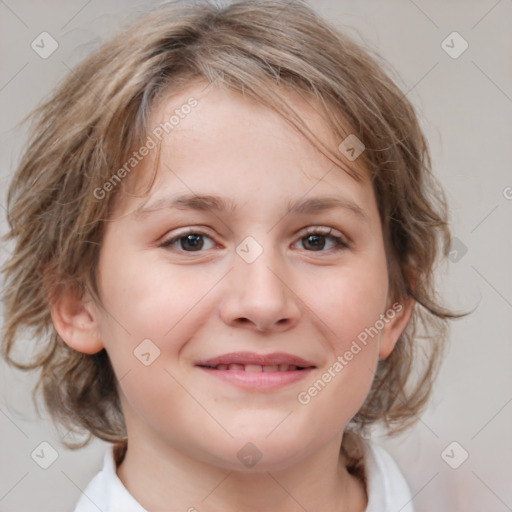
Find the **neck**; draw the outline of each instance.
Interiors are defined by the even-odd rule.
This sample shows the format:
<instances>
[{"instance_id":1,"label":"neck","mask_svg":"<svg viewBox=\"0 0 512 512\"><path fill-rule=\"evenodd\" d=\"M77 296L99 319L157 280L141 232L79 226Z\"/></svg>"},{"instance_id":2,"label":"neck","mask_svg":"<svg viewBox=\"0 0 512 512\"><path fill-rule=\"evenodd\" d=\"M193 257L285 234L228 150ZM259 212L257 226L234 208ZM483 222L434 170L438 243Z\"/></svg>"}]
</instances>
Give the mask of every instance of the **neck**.
<instances>
[{"instance_id":1,"label":"neck","mask_svg":"<svg viewBox=\"0 0 512 512\"><path fill-rule=\"evenodd\" d=\"M367 502L366 492L363 482L348 472L345 457L340 454L341 436L330 441L310 456L288 467L274 471L235 471L215 466L189 456L174 447L164 446L146 441L146 436L131 436L138 442L130 442L125 457L117 469L118 476L132 496L148 511L171 510L219 512L249 512L274 509L283 512L296 512L302 510L313 512L364 512Z\"/></svg>"}]
</instances>

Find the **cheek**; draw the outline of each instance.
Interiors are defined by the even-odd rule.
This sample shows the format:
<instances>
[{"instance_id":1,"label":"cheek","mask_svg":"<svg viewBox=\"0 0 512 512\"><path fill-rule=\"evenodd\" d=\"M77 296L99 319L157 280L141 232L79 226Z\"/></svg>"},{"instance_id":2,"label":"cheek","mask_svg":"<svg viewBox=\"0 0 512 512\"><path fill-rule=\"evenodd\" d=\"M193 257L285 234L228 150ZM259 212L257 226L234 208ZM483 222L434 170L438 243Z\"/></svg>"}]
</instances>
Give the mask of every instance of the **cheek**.
<instances>
[{"instance_id":1,"label":"cheek","mask_svg":"<svg viewBox=\"0 0 512 512\"><path fill-rule=\"evenodd\" d=\"M388 277L385 262L380 258L369 264L361 264L331 272L322 279L321 293L317 293L312 299L313 309L329 328L331 344L338 353L349 348L353 340L364 339L364 334L368 328L374 325L384 311L387 300L388 288Z\"/></svg>"},{"instance_id":2,"label":"cheek","mask_svg":"<svg viewBox=\"0 0 512 512\"><path fill-rule=\"evenodd\" d=\"M165 429L172 424L176 439L183 433L183 444L187 443L186 433L205 421L205 412L187 393L183 386L183 375L179 367L183 348L208 318L205 296L218 279L216 274L190 266L174 267L154 261L150 263L134 257L115 264L105 261L102 285L106 314L102 315L101 330L110 359L119 382L124 411L128 418L137 418L165 436Z\"/></svg>"},{"instance_id":3,"label":"cheek","mask_svg":"<svg viewBox=\"0 0 512 512\"><path fill-rule=\"evenodd\" d=\"M329 279L322 280L322 293L318 293L310 302L321 323L329 327L324 330L329 356L320 374L309 388L305 388L300 403L314 403L313 407L318 407L318 412L326 419L331 418L334 423L348 422L352 416L356 414L366 398L372 383L379 355L379 343L382 324L379 320L381 314L385 312L388 279L385 262L381 259L368 266L347 268L332 274Z\"/></svg>"},{"instance_id":4,"label":"cheek","mask_svg":"<svg viewBox=\"0 0 512 512\"><path fill-rule=\"evenodd\" d=\"M104 326L108 331L108 326L112 326L117 334L112 336L112 340L120 337L129 338L134 342L149 337L159 345L165 340L167 345L171 333L181 330L186 326L188 317L196 315L203 305L201 302L207 292L215 284L216 276L210 271L192 265L174 266L157 261L147 260L142 255L113 265L106 261L102 284L105 307L108 313Z\"/></svg>"}]
</instances>

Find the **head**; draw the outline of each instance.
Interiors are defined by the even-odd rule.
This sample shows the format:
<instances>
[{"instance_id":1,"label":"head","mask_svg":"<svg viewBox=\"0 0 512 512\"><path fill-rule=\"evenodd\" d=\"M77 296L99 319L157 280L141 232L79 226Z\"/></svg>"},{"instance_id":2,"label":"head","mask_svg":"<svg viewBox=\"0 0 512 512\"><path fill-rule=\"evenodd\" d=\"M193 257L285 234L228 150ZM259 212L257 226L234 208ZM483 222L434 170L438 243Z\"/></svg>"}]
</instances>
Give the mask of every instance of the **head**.
<instances>
[{"instance_id":1,"label":"head","mask_svg":"<svg viewBox=\"0 0 512 512\"><path fill-rule=\"evenodd\" d=\"M371 424L384 423L392 434L412 423L426 402L443 351L447 319L455 316L436 302L433 269L449 242L445 197L431 172L427 146L412 106L374 56L318 18L310 8L299 2L249 0L221 7L206 3L172 3L142 18L82 62L37 112L32 137L9 189L8 217L14 249L6 264L4 356L22 369L41 369L39 385L52 416L67 427L113 442L125 440L130 431L178 446L189 445L194 456L229 466L224 455L250 441L282 463L318 448L343 431L361 435ZM274 391L248 392L216 380L201 366L220 355L237 351L264 354L283 352L300 357L312 367L299 383ZM31 361L18 361L11 354L25 327L31 328L37 349ZM310 210L290 207L306 200L330 197L343 204L328 209L309 202ZM189 198L170 208L170 201L186 194Z\"/></svg>"}]
</instances>

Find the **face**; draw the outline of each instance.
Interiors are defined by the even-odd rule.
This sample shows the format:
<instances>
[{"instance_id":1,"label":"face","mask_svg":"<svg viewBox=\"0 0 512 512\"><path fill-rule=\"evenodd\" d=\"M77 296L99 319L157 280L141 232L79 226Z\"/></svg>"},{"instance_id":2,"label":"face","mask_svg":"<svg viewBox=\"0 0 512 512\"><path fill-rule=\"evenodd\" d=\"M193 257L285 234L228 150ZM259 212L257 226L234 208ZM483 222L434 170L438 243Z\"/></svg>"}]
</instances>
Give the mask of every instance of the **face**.
<instances>
[{"instance_id":1,"label":"face","mask_svg":"<svg viewBox=\"0 0 512 512\"><path fill-rule=\"evenodd\" d=\"M185 94L169 96L154 108L149 120L150 131L179 111L179 121L163 139L156 178L148 195L124 194L107 226L99 262L98 283L104 307L88 305L98 338L107 350L117 376L129 438L142 439L159 449L223 467L240 469L248 457L262 455L257 470L282 468L340 441L343 429L360 408L370 388L378 358L389 354L398 335L395 310L392 318L384 244L374 192L364 169L358 169L364 179L359 183L325 157L276 113L236 93L195 83ZM339 143L314 108L288 92L287 96L315 134L335 148ZM151 151L128 179L143 190L156 162L156 151ZM346 164L356 168L357 160Z\"/></svg>"}]
</instances>

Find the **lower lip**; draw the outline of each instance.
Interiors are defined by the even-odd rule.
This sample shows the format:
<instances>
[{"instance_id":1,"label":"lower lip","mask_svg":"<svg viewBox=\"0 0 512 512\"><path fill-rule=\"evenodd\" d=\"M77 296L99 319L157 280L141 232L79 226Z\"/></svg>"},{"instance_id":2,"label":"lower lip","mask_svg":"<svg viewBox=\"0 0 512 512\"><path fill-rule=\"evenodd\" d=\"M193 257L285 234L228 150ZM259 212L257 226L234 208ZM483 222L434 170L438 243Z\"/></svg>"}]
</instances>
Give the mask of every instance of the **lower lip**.
<instances>
[{"instance_id":1,"label":"lower lip","mask_svg":"<svg viewBox=\"0 0 512 512\"><path fill-rule=\"evenodd\" d=\"M219 370L203 367L198 368L213 376L224 381L245 389L260 391L267 391L276 390L304 379L311 372L313 368L282 372L248 372L241 370Z\"/></svg>"}]
</instances>

